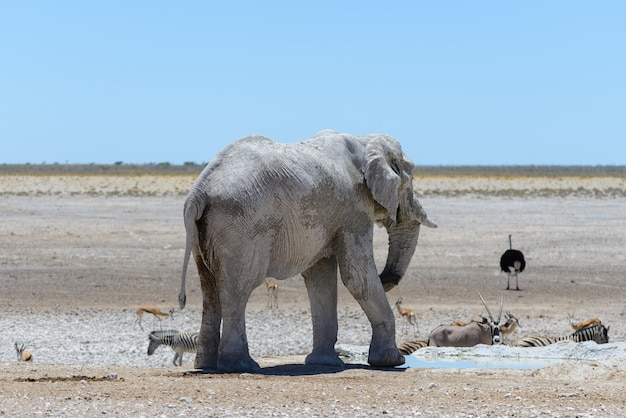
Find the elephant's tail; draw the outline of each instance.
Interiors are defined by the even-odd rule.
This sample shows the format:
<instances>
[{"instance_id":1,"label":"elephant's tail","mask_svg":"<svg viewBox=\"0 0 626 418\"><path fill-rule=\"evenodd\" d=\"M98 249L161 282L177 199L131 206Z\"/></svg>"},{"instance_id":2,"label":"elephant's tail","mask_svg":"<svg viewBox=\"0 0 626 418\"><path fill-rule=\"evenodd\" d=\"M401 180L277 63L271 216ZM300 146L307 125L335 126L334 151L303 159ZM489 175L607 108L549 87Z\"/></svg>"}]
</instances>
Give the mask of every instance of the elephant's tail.
<instances>
[{"instance_id":1,"label":"elephant's tail","mask_svg":"<svg viewBox=\"0 0 626 418\"><path fill-rule=\"evenodd\" d=\"M182 311L186 304L186 275L192 248L196 234L196 221L201 214L199 207L192 195L185 203L184 212L184 221L186 233L186 240L184 257L181 278L181 287L178 296L179 306Z\"/></svg>"}]
</instances>

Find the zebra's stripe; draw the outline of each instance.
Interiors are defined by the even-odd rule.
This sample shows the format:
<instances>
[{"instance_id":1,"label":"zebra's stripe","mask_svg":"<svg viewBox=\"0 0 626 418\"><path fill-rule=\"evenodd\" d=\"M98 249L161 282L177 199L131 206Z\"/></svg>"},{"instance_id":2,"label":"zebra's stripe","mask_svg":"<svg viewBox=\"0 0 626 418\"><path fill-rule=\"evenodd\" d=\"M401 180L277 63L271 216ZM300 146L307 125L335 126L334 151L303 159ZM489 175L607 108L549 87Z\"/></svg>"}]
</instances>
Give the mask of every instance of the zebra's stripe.
<instances>
[{"instance_id":1,"label":"zebra's stripe","mask_svg":"<svg viewBox=\"0 0 626 418\"><path fill-rule=\"evenodd\" d=\"M411 354L421 348L428 346L428 341L424 340L410 340L402 343L397 347L402 355L407 355Z\"/></svg>"}]
</instances>

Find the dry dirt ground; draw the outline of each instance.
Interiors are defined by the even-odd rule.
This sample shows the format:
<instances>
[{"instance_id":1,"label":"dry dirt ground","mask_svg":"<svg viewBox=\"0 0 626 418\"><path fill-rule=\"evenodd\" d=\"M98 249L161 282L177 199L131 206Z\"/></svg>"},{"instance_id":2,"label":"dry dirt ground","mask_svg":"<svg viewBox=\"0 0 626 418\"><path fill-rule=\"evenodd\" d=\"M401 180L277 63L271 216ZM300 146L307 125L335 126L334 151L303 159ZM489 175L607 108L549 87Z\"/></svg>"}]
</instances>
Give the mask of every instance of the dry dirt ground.
<instances>
[{"instance_id":1,"label":"dry dirt ground","mask_svg":"<svg viewBox=\"0 0 626 418\"><path fill-rule=\"evenodd\" d=\"M342 371L302 366L304 356L258 358L264 374L188 375L189 363L181 368L74 365L37 362L37 352L33 363L0 360L0 415L89 416L333 416L626 416L626 368L623 359L570 362L535 370L491 369L376 369L355 364ZM401 296L425 325L482 313L474 288L495 306L507 278L497 270L500 254L508 247L507 235L512 233L514 246L526 253L528 269L519 276L522 290L505 292L505 309L513 311L523 322L522 334L561 324L558 334L567 329L567 312L581 319L599 316L610 328L611 341L624 341L626 312L624 274L626 263L626 185L622 177L612 178L521 179L465 178L424 178L418 185L422 204L440 227L432 230L424 228L410 269L398 288L389 293L390 302ZM0 310L13 310L118 308L127 309L148 303L166 307L175 305L184 240L181 214L184 194L194 177L176 176L47 176L5 175L0 176ZM294 278L280 283L280 310L309 309L303 281ZM188 306L200 307L199 282L193 273L188 280ZM376 255L379 266L385 258L385 236L377 233ZM249 307L261 309L266 303L264 288L254 293ZM341 286L340 307L356 308L356 304ZM2 351L12 350L13 342L1 337Z\"/></svg>"}]
</instances>

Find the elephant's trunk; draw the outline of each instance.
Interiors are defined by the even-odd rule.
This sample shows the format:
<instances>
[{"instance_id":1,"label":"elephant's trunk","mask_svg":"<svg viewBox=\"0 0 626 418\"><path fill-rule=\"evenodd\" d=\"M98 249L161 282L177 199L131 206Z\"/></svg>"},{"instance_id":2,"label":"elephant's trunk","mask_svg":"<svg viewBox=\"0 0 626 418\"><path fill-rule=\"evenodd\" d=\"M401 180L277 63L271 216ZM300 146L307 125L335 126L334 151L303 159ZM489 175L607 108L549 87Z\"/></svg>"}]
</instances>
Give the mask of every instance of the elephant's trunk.
<instances>
[{"instance_id":1,"label":"elephant's trunk","mask_svg":"<svg viewBox=\"0 0 626 418\"><path fill-rule=\"evenodd\" d=\"M387 226L387 231L389 235L389 246L387 259L385 267L383 271L380 275L380 279L386 292L394 288L400 281L406 272L415 250L418 241L420 226L419 222L412 221L406 222L402 225L395 224Z\"/></svg>"}]
</instances>

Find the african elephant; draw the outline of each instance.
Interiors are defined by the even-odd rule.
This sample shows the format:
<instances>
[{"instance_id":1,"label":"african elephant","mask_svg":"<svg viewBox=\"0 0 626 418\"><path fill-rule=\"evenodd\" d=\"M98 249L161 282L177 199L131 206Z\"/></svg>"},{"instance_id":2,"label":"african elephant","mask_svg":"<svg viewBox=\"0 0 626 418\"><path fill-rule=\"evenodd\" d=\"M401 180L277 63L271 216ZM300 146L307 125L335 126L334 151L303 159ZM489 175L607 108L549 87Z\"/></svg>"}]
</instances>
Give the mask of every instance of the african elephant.
<instances>
[{"instance_id":1,"label":"african elephant","mask_svg":"<svg viewBox=\"0 0 626 418\"><path fill-rule=\"evenodd\" d=\"M245 329L245 307L253 290L264 283L266 276L284 280L300 273L304 279L310 301L313 327L313 350L305 359L306 364L344 366L334 349L337 338L337 266L344 284L361 306L371 323L373 333L367 361L374 366L395 366L405 362L395 344L395 319L384 292L397 285L407 269L417 244L420 224L436 228L414 195L412 180L413 163L403 154L400 144L394 138L384 135L353 136L332 131L322 131L309 140L290 144L279 144L260 136L247 136L226 147L203 170L189 192L184 207L186 243L179 300L181 310L186 304L185 278L190 255L193 250L203 296L203 311L195 368L230 372L259 371L259 365L250 357ZM389 251L385 268L379 277L374 260L373 243L373 223L388 229Z\"/></svg>"}]
</instances>

